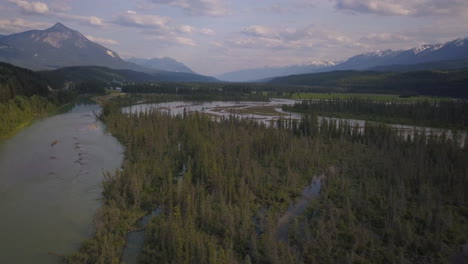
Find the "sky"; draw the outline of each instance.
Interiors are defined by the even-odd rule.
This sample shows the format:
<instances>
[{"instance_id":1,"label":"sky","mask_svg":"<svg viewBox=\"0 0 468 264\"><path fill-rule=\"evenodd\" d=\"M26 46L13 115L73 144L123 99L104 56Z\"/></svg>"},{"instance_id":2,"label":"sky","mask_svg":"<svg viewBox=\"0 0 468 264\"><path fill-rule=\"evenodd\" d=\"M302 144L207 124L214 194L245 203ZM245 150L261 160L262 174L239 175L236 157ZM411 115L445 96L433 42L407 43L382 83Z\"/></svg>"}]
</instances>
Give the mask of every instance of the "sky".
<instances>
[{"instance_id":1,"label":"sky","mask_svg":"<svg viewBox=\"0 0 468 264\"><path fill-rule=\"evenodd\" d=\"M390 49L406 49L429 43L441 43L455 39L468 37L468 0L43 0L39 1L19 0L0 0L0 34L11 34L33 29L45 29L58 22L79 31L89 39L99 43L118 53L123 58L138 57L143 58L170 57L182 62L198 73L215 76L225 72L250 68L283 66L317 60L344 60L359 53Z\"/></svg>"}]
</instances>

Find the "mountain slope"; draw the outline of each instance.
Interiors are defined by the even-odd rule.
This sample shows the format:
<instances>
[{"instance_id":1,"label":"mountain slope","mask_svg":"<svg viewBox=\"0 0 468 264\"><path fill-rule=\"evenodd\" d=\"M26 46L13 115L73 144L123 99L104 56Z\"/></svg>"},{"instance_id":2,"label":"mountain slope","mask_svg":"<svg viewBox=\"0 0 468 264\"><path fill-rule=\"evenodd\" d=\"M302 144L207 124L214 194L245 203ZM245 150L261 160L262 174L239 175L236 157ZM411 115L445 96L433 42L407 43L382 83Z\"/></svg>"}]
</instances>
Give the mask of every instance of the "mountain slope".
<instances>
[{"instance_id":1,"label":"mountain slope","mask_svg":"<svg viewBox=\"0 0 468 264\"><path fill-rule=\"evenodd\" d=\"M32 30L20 33L4 36L0 40L0 60L6 62L22 67L35 70L44 69L52 69L69 66L92 65L103 66L120 69L125 69L144 70L143 68L121 59L117 53L109 49L89 40L79 32L66 27L62 23L57 23L51 28L44 30Z\"/></svg>"},{"instance_id":2,"label":"mountain slope","mask_svg":"<svg viewBox=\"0 0 468 264\"><path fill-rule=\"evenodd\" d=\"M126 61L145 67L150 69L177 72L194 73L189 67L180 62L168 57L165 57L161 58L144 59L140 58L131 58Z\"/></svg>"},{"instance_id":3,"label":"mountain slope","mask_svg":"<svg viewBox=\"0 0 468 264\"><path fill-rule=\"evenodd\" d=\"M29 97L34 95L45 96L49 95L49 83L43 78L38 74L30 70L25 69L8 64L0 62L0 103L6 102L16 96L24 96Z\"/></svg>"},{"instance_id":4,"label":"mountain slope","mask_svg":"<svg viewBox=\"0 0 468 264\"><path fill-rule=\"evenodd\" d=\"M142 72L125 69L111 69L106 67L94 66L76 66L72 67L69 67L53 70L39 72L43 77L49 80L57 87L63 87L65 82L72 82L76 83L92 81L110 82L115 80L121 82L125 81L130 82L218 82L218 80L214 78L190 73L184 73L160 71L151 73L147 72Z\"/></svg>"},{"instance_id":5,"label":"mountain slope","mask_svg":"<svg viewBox=\"0 0 468 264\"><path fill-rule=\"evenodd\" d=\"M416 94L436 96L447 96L468 98L468 69L463 70L445 71L418 71L401 73L393 72L357 71L337 71L322 73L296 75L274 78L269 82L273 84L296 85L326 88L332 91L346 92L371 93L408 94Z\"/></svg>"},{"instance_id":6,"label":"mountain slope","mask_svg":"<svg viewBox=\"0 0 468 264\"><path fill-rule=\"evenodd\" d=\"M468 38L460 38L447 43L439 44L422 45L413 49L396 51L388 50L362 54L357 55L350 58L346 61L332 68L332 70L364 70L379 66L396 65L408 65L434 62L439 61L462 60L468 59Z\"/></svg>"},{"instance_id":7,"label":"mountain slope","mask_svg":"<svg viewBox=\"0 0 468 264\"><path fill-rule=\"evenodd\" d=\"M449 42L441 44L422 45L408 50L386 50L360 54L352 57L341 63L330 61L306 63L301 65L295 65L283 67L271 67L243 70L226 73L218 76L219 79L229 81L249 81L269 79L275 77L302 74L333 71L352 70L367 70L392 71L444 69L457 69L464 68L468 59L468 38L460 38Z\"/></svg>"},{"instance_id":8,"label":"mountain slope","mask_svg":"<svg viewBox=\"0 0 468 264\"><path fill-rule=\"evenodd\" d=\"M327 71L332 66L336 65L336 61L312 61L301 64L293 65L282 67L274 67L256 68L236 71L225 73L221 75L217 76L218 79L226 81L239 82L243 82L261 80L279 76L283 76L295 74L299 74L317 72Z\"/></svg>"}]
</instances>

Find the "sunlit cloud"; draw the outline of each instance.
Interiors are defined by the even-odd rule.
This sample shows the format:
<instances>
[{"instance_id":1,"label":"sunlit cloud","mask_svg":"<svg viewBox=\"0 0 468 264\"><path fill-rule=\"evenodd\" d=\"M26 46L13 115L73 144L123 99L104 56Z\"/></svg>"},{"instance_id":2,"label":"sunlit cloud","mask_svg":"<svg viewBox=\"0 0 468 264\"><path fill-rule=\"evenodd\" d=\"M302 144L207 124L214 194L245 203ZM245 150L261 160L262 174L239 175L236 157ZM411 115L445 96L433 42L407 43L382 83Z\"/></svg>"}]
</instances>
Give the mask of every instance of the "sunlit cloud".
<instances>
[{"instance_id":1,"label":"sunlit cloud","mask_svg":"<svg viewBox=\"0 0 468 264\"><path fill-rule=\"evenodd\" d=\"M41 14L45 14L49 12L49 9L48 5L42 2L29 1L21 0L8 0L9 2L14 4L18 7L24 12L26 13Z\"/></svg>"},{"instance_id":2,"label":"sunlit cloud","mask_svg":"<svg viewBox=\"0 0 468 264\"><path fill-rule=\"evenodd\" d=\"M17 19L0 19L0 31L3 33L15 33L26 30L42 28L46 28L51 25L48 23L36 22L30 21L23 19L19 18Z\"/></svg>"},{"instance_id":3,"label":"sunlit cloud","mask_svg":"<svg viewBox=\"0 0 468 264\"><path fill-rule=\"evenodd\" d=\"M104 45L119 45L119 44L116 40L103 38L96 37L89 35L84 36L91 41Z\"/></svg>"},{"instance_id":4,"label":"sunlit cloud","mask_svg":"<svg viewBox=\"0 0 468 264\"><path fill-rule=\"evenodd\" d=\"M186 14L196 16L222 16L227 14L228 12L225 1L221 0L151 0L151 2L156 4L163 5L167 5L179 8L183 10Z\"/></svg>"},{"instance_id":5,"label":"sunlit cloud","mask_svg":"<svg viewBox=\"0 0 468 264\"><path fill-rule=\"evenodd\" d=\"M450 15L466 15L468 11L468 1L462 0L383 0L333 0L335 3L335 7L339 10L349 11L357 13L370 13L379 15L410 16Z\"/></svg>"}]
</instances>

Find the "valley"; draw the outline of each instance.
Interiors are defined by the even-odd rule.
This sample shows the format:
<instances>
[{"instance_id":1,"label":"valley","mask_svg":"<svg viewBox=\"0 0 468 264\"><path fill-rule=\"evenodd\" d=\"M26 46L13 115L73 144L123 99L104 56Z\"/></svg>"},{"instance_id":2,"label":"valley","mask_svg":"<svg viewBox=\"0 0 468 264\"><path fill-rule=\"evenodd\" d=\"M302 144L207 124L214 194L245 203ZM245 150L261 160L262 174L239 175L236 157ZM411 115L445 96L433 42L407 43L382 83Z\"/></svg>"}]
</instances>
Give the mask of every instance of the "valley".
<instances>
[{"instance_id":1,"label":"valley","mask_svg":"<svg viewBox=\"0 0 468 264\"><path fill-rule=\"evenodd\" d=\"M120 5L102 7L102 2L92 2L93 11L113 13L104 19L67 13L86 2L35 2L14 0L0 8L0 43L0 234L0 263L132 264L141 263L274 264L331 263L442 263L465 264L468 259L468 151L468 38L455 38L452 30L438 37L392 35L388 33L348 36L319 24L301 27L246 25L274 12L277 23L303 19L299 9L311 11L307 2L283 8L278 5L267 8L257 7L232 14L222 8L222 1L141 1L129 4L119 14ZM342 21L354 20L363 13L389 7L383 2L365 10L365 1L328 1L336 10L354 8ZM394 1L389 10L380 11L390 22L396 11L403 22L405 14L417 19L430 9L413 11ZM259 15L244 21L241 29L222 31L240 12L244 17L253 12ZM49 22L50 17L63 19L81 31L70 28L59 22L53 24L27 21L23 16ZM358 31L369 31L374 25L363 19ZM8 19L16 7L20 19ZM454 9L447 8L436 12L440 17ZM322 10L326 4L319 3L313 9ZM214 77L198 73L212 72Z\"/></svg>"}]
</instances>

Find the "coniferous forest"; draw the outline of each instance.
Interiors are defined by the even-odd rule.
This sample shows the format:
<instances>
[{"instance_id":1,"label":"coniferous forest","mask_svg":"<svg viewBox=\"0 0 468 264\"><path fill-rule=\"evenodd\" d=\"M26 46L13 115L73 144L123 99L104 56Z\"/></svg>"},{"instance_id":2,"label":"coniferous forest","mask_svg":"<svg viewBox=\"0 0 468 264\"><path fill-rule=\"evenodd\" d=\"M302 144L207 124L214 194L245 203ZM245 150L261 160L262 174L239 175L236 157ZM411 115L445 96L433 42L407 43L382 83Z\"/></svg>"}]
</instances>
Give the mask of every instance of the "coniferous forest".
<instances>
[{"instance_id":1,"label":"coniferous forest","mask_svg":"<svg viewBox=\"0 0 468 264\"><path fill-rule=\"evenodd\" d=\"M314 113L327 116L362 119L379 122L383 122L405 124L462 129L468 129L468 101L464 100L427 100L415 102L401 102L395 101L352 98L345 100L336 99L326 100L306 100L291 106L284 106L282 110L304 113Z\"/></svg>"},{"instance_id":2,"label":"coniferous forest","mask_svg":"<svg viewBox=\"0 0 468 264\"><path fill-rule=\"evenodd\" d=\"M446 263L455 255L461 245L467 242L468 226L468 166L468 152L455 140L436 136L416 135L412 138L402 138L385 125L368 124L362 132L346 123L338 124L324 120L319 125L315 115L306 115L301 121L287 120L278 123L278 128L269 128L252 121L229 118L214 122L202 114L187 114L175 117L155 111L131 115L121 113L119 104L109 103L104 107L101 117L110 132L118 138L126 148L123 170L107 174L104 184L104 204L95 221L96 230L93 238L85 242L79 252L67 259L68 263L119 263L127 232L133 230L139 217L158 208L162 211L161 215L152 218L146 229L144 246L140 259L140 263ZM299 199L302 191L314 177L327 171L322 179L322 188L319 197L308 205L305 212L292 222L285 238L280 236L278 220L287 212L289 204Z\"/></svg>"}]
</instances>

